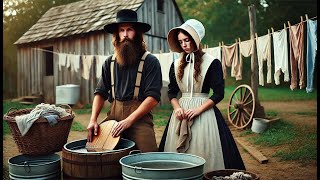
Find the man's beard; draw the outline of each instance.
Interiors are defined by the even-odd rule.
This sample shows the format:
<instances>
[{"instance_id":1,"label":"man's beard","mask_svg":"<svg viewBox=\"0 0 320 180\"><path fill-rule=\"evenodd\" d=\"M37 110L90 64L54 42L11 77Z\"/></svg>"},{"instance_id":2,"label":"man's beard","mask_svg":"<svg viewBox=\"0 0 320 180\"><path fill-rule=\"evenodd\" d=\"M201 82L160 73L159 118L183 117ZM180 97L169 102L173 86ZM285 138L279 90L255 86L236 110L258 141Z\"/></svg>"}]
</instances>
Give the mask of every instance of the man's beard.
<instances>
[{"instance_id":1,"label":"man's beard","mask_svg":"<svg viewBox=\"0 0 320 180\"><path fill-rule=\"evenodd\" d=\"M138 48L137 44L135 44L133 40L127 38L119 42L116 48L115 49L117 56L116 60L119 65L124 67L134 65L138 60L138 56L140 55L141 49L142 48Z\"/></svg>"}]
</instances>

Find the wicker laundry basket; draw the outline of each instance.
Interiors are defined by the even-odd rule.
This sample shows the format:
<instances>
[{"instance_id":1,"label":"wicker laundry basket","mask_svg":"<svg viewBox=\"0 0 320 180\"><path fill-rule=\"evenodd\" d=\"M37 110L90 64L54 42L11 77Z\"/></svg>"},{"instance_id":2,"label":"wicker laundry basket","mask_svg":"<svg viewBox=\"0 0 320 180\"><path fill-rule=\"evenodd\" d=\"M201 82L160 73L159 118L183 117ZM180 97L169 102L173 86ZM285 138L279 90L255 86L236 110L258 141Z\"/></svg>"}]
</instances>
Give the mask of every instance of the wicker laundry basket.
<instances>
[{"instance_id":1,"label":"wicker laundry basket","mask_svg":"<svg viewBox=\"0 0 320 180\"><path fill-rule=\"evenodd\" d=\"M23 137L18 128L15 118L17 116L28 114L33 110L32 108L22 109L10 108L7 113L3 117L7 123L9 127L14 140L18 147L20 153L30 155L42 155L49 154L60 151L63 149L64 144L66 144L70 130L74 117L71 107L68 105L58 105L64 109L71 115L64 116L57 119L57 124L50 126L47 120L41 117L34 122L27 133ZM65 109L63 106L69 107Z\"/></svg>"}]
</instances>

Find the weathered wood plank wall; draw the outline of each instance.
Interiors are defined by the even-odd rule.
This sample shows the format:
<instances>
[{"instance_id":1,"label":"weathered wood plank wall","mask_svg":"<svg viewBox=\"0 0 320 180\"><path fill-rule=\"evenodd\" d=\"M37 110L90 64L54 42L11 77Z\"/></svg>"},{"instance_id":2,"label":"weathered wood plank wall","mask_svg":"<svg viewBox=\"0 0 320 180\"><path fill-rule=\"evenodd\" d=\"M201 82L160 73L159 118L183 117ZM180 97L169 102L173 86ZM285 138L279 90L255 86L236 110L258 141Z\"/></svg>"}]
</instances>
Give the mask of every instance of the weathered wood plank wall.
<instances>
[{"instance_id":1,"label":"weathered wood plank wall","mask_svg":"<svg viewBox=\"0 0 320 180\"><path fill-rule=\"evenodd\" d=\"M96 68L94 59L90 72L90 78L88 81L81 76L83 69L81 65L79 72L74 72L69 68L62 66L60 71L58 66L59 58L58 53L74 54L79 55L111 55L113 52L112 35L108 34L103 31L96 31L85 34L69 37L54 39L22 45L18 47L17 57L18 59L17 69L18 77L17 83L19 97L29 95L43 95L45 94L53 97L47 97L48 99L52 98L55 99L55 88L57 85L72 84L80 85L80 102L84 104L91 103L93 100L93 93L99 78L95 77ZM174 27L181 25L182 23L171 0L164 0L164 12L158 12L156 1L152 1L146 0L137 11L139 20L150 24L152 28L144 37L149 51L153 53L169 52L169 50L166 37L169 30ZM46 51L36 50L52 46L55 53L53 55L53 77L46 77L45 71L46 65ZM53 89L48 89L48 87L54 87ZM51 79L52 84L48 83ZM44 80L47 83L44 85Z\"/></svg>"}]
</instances>

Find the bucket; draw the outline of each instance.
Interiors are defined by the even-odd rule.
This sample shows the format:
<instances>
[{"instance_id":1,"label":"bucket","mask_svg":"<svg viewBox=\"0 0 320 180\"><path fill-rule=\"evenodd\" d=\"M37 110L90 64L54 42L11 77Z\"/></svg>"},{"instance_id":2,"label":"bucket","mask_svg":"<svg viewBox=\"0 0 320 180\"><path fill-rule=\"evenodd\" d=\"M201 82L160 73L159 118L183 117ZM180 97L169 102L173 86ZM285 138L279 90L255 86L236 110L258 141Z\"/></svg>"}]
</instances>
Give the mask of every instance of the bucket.
<instances>
[{"instance_id":1,"label":"bucket","mask_svg":"<svg viewBox=\"0 0 320 180\"><path fill-rule=\"evenodd\" d=\"M120 159L120 163L122 166L122 176L124 180L149 180L153 179L174 180L203 180L203 171L204 165L206 161L201 157L189 154L182 153L166 152L148 152L144 153L133 154L126 156Z\"/></svg>"},{"instance_id":2,"label":"bucket","mask_svg":"<svg viewBox=\"0 0 320 180\"><path fill-rule=\"evenodd\" d=\"M36 179L41 179L45 180L50 179L61 179L61 165L60 156L56 154L52 154L48 155L33 156L27 155L20 155L13 157L8 160L9 166L9 175L10 179L16 180L21 179L19 180Z\"/></svg>"},{"instance_id":3,"label":"bucket","mask_svg":"<svg viewBox=\"0 0 320 180\"><path fill-rule=\"evenodd\" d=\"M85 147L87 139L78 140L65 144L62 153L63 169L64 177L67 176L77 178L85 178L89 179L102 178L121 178L121 166L119 160L123 157L129 154L129 152L133 150L135 143L129 140L121 138L115 149L110 151L96 152L88 152Z\"/></svg>"},{"instance_id":4,"label":"bucket","mask_svg":"<svg viewBox=\"0 0 320 180\"><path fill-rule=\"evenodd\" d=\"M80 97L80 87L79 85L71 84L68 84L64 85L56 86L56 104L76 104Z\"/></svg>"},{"instance_id":5,"label":"bucket","mask_svg":"<svg viewBox=\"0 0 320 180\"><path fill-rule=\"evenodd\" d=\"M262 133L263 132L267 129L269 125L269 121L265 119L261 118L253 118L253 120L251 128L252 132L258 133Z\"/></svg>"}]
</instances>

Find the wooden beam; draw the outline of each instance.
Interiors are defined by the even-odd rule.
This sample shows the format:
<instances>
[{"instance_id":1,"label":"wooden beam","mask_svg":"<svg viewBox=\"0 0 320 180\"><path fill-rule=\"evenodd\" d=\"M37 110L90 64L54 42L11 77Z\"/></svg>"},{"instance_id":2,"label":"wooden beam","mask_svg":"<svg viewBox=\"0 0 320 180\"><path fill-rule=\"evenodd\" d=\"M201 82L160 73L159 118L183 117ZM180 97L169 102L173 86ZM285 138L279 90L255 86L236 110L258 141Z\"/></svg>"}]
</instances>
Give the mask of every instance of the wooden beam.
<instances>
[{"instance_id":1,"label":"wooden beam","mask_svg":"<svg viewBox=\"0 0 320 180\"><path fill-rule=\"evenodd\" d=\"M253 42L253 52L251 56L251 86L253 93L255 97L255 108L254 117L264 118L265 117L265 113L264 108L260 103L258 96L258 62L256 46L256 42L254 40ZM249 6L248 7L249 18L250 28L250 39L254 39L255 37L255 33L257 33L256 28L256 9L254 5L253 4Z\"/></svg>"},{"instance_id":2,"label":"wooden beam","mask_svg":"<svg viewBox=\"0 0 320 180\"><path fill-rule=\"evenodd\" d=\"M259 151L255 148L250 145L250 144L245 142L242 140L238 138L235 138L235 139L245 150L249 152L250 156L251 155L262 164L266 163L268 162L268 158L267 158Z\"/></svg>"}]
</instances>

